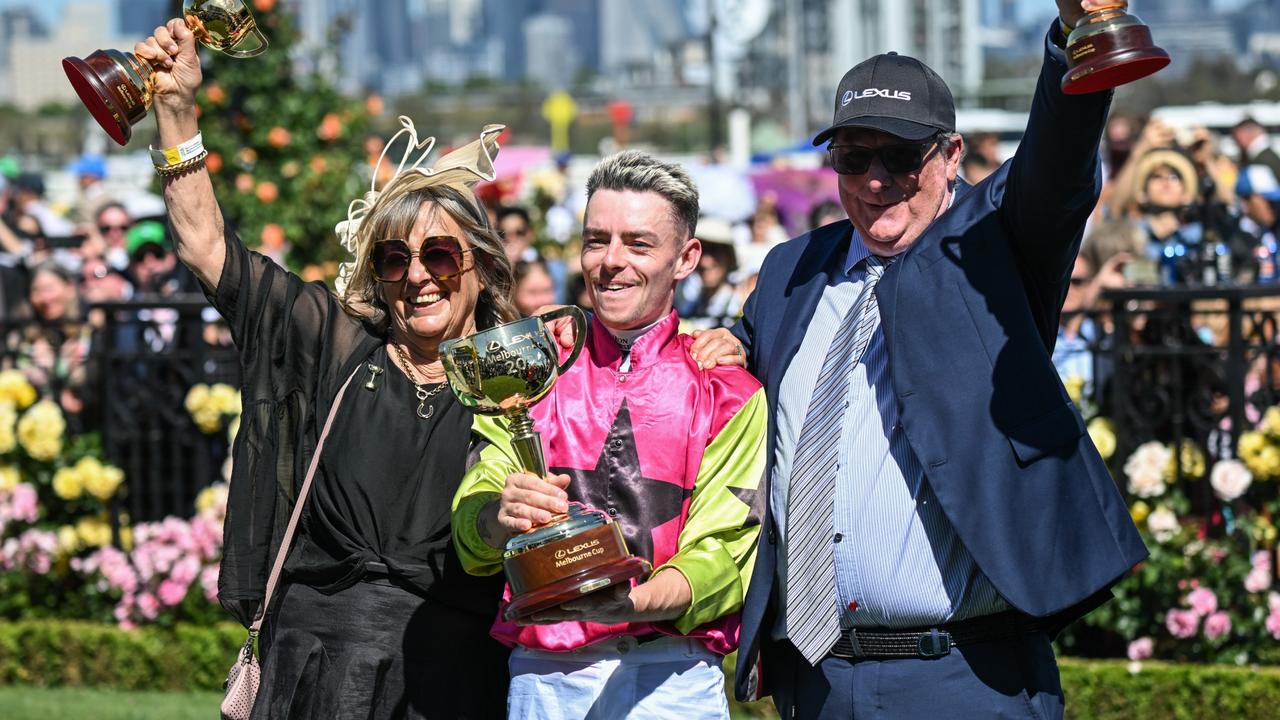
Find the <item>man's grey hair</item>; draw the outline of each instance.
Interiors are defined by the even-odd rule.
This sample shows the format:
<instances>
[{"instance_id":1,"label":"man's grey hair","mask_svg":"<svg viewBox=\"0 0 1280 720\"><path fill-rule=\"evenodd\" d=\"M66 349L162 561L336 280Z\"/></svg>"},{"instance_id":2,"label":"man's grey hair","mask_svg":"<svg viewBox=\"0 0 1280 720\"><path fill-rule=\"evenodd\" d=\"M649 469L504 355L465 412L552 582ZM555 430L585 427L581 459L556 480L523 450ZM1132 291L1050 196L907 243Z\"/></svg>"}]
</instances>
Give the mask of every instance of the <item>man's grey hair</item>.
<instances>
[{"instance_id":1,"label":"man's grey hair","mask_svg":"<svg viewBox=\"0 0 1280 720\"><path fill-rule=\"evenodd\" d=\"M636 150L627 150L604 159L595 167L586 184L588 203L597 190L655 192L670 203L672 210L672 218L678 229L684 230L684 239L695 234L699 211L699 201L697 188L689 174L677 164L664 162L647 153Z\"/></svg>"}]
</instances>

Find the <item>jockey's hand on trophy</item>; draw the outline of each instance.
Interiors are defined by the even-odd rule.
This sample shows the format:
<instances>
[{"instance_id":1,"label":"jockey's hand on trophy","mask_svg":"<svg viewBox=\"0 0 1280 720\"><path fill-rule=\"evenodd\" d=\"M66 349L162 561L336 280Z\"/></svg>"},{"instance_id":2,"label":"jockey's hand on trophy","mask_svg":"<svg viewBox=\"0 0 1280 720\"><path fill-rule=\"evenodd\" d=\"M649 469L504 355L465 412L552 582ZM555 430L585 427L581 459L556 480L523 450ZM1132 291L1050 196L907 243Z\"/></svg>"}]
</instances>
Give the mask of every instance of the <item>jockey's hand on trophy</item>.
<instances>
[{"instance_id":1,"label":"jockey's hand on trophy","mask_svg":"<svg viewBox=\"0 0 1280 720\"><path fill-rule=\"evenodd\" d=\"M154 101L158 109L182 112L195 110L195 93L203 80L194 34L181 18L170 19L165 26L157 27L153 35L135 45L134 52L139 58L151 64L155 71Z\"/></svg>"},{"instance_id":2,"label":"jockey's hand on trophy","mask_svg":"<svg viewBox=\"0 0 1280 720\"><path fill-rule=\"evenodd\" d=\"M1111 7L1126 11L1129 4L1128 0L1056 0L1061 20L1072 28L1076 27L1086 14L1107 7Z\"/></svg>"},{"instance_id":3,"label":"jockey's hand on trophy","mask_svg":"<svg viewBox=\"0 0 1280 720\"><path fill-rule=\"evenodd\" d=\"M518 534L550 521L555 514L567 512L568 495L566 491L570 483L570 477L566 475L549 474L544 479L529 473L519 472L508 476L500 498L497 519L500 525L511 534Z\"/></svg>"}]
</instances>

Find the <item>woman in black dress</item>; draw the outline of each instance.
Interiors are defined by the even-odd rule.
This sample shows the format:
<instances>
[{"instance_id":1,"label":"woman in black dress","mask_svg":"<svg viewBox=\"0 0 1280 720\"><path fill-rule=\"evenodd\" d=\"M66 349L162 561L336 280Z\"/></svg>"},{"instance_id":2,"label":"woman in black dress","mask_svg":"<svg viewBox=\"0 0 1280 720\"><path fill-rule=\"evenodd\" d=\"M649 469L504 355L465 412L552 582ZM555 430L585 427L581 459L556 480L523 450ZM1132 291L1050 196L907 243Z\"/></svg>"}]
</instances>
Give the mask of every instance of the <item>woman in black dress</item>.
<instances>
[{"instance_id":1,"label":"woman in black dress","mask_svg":"<svg viewBox=\"0 0 1280 720\"><path fill-rule=\"evenodd\" d=\"M501 591L501 578L474 578L461 570L449 536L450 501L466 467L498 429L492 420L474 415L449 393L437 351L439 343L516 317L509 296L513 271L469 184L492 177L498 125L485 128L480 139L439 159L433 169L417 169L413 125L404 119L411 146L393 180L367 198L338 230L356 262L343 268L336 296L320 283L305 283L226 233L207 172L200 163L165 178L165 192L179 256L200 279L210 300L230 325L243 365L243 415L235 446L219 588L220 602L248 626L262 602L267 574L331 405L345 380L354 378L337 409L284 571L281 589L272 600L260 640L263 673L254 718L447 718L504 716L507 684L507 649L487 636ZM155 103L160 146L173 147L193 139L198 131L193 95L202 78L193 39L182 20L174 20L134 50L156 66Z\"/></svg>"}]
</instances>

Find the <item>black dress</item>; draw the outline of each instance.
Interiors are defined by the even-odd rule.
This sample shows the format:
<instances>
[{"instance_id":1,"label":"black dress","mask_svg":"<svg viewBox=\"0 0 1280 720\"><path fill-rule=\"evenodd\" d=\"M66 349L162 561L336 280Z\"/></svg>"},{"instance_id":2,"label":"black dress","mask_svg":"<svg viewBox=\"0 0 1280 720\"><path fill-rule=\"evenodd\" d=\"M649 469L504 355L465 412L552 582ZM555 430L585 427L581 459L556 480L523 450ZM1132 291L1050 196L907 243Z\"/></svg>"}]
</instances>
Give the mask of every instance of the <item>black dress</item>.
<instances>
[{"instance_id":1,"label":"black dress","mask_svg":"<svg viewBox=\"0 0 1280 720\"><path fill-rule=\"evenodd\" d=\"M418 417L414 385L388 358L383 345L367 361L383 369L372 391L364 387L371 374L362 368L346 394L326 444L298 535L286 563L283 595L265 624L262 640L262 683L253 718L503 718L508 684L507 648L488 637L501 591L501 576L482 578L465 574L451 544L449 519L452 497L466 469L473 416L444 388L426 402L433 408L430 420Z\"/></svg>"}]
</instances>

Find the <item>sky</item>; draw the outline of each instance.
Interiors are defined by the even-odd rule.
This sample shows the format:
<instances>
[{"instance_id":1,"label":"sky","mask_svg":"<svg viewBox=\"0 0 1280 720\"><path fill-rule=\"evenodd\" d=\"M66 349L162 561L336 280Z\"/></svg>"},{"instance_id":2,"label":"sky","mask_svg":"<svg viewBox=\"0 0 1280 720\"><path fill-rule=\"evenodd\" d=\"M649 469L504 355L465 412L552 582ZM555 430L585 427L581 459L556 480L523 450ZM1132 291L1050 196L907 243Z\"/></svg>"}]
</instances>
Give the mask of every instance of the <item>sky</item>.
<instances>
[{"instance_id":1,"label":"sky","mask_svg":"<svg viewBox=\"0 0 1280 720\"><path fill-rule=\"evenodd\" d=\"M21 7L33 7L41 14L47 25L52 26L59 17L66 0L0 0L0 8ZM113 0L101 0L102 2L114 5Z\"/></svg>"}]
</instances>

